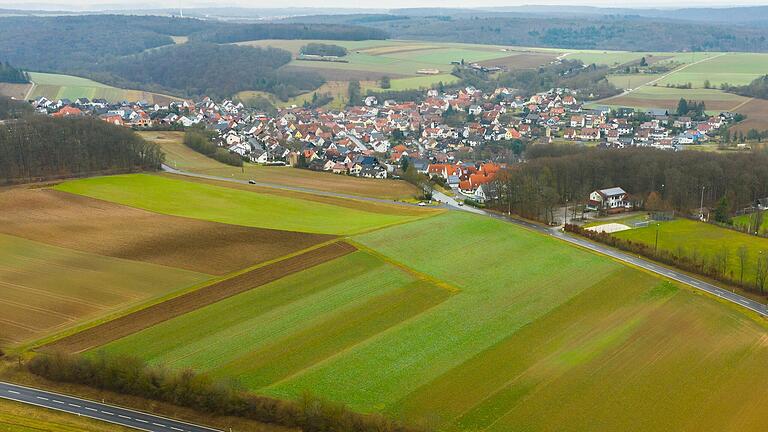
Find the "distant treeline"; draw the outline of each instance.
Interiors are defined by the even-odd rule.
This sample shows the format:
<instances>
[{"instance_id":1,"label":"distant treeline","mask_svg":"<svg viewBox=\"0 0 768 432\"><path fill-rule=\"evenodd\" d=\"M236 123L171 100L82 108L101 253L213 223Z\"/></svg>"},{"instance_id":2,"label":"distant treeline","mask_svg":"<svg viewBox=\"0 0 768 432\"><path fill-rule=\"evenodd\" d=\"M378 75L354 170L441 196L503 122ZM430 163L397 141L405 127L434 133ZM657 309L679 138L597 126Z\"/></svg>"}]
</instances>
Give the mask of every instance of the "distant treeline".
<instances>
[{"instance_id":1,"label":"distant treeline","mask_svg":"<svg viewBox=\"0 0 768 432\"><path fill-rule=\"evenodd\" d=\"M373 28L353 25L317 24L266 23L262 24L229 24L192 35L190 39L218 43L230 43L254 40L275 39L301 40L305 39L352 40L386 39L388 35L385 31Z\"/></svg>"},{"instance_id":2,"label":"distant treeline","mask_svg":"<svg viewBox=\"0 0 768 432\"><path fill-rule=\"evenodd\" d=\"M753 80L750 84L741 86L733 86L726 83L721 86L722 89L726 91L748 97L752 97L764 99L768 99L768 75L763 75Z\"/></svg>"},{"instance_id":3,"label":"distant treeline","mask_svg":"<svg viewBox=\"0 0 768 432\"><path fill-rule=\"evenodd\" d=\"M94 118L53 118L45 116L31 116L0 125L0 183L21 183L56 178L103 173L118 173L159 169L164 159L164 155L158 146L147 142L129 129L115 126Z\"/></svg>"},{"instance_id":4,"label":"distant treeline","mask_svg":"<svg viewBox=\"0 0 768 432\"><path fill-rule=\"evenodd\" d=\"M29 83L29 75L22 70L14 67L6 62L0 62L0 82L13 83Z\"/></svg>"},{"instance_id":5,"label":"distant treeline","mask_svg":"<svg viewBox=\"0 0 768 432\"><path fill-rule=\"evenodd\" d=\"M34 374L53 381L78 384L91 387L168 403L193 409L204 414L239 417L307 432L415 432L419 430L405 426L375 414L368 415L355 413L343 406L307 395L296 401L285 401L243 392L230 383L216 382L205 376L196 374L190 370L173 372L157 367L150 367L138 359L131 357L110 357L103 355L82 357L54 354L50 355L38 355L28 362L27 367Z\"/></svg>"},{"instance_id":6,"label":"distant treeline","mask_svg":"<svg viewBox=\"0 0 768 432\"><path fill-rule=\"evenodd\" d=\"M226 164L229 165L239 167L243 166L243 160L239 155L232 153L225 149L217 146L211 142L208 136L201 132L189 130L185 133L183 142L188 147L204 155Z\"/></svg>"},{"instance_id":7,"label":"distant treeline","mask_svg":"<svg viewBox=\"0 0 768 432\"><path fill-rule=\"evenodd\" d=\"M23 101L14 100L10 98L0 96L0 120L17 119L33 112L33 109L31 105Z\"/></svg>"},{"instance_id":8,"label":"distant treeline","mask_svg":"<svg viewBox=\"0 0 768 432\"><path fill-rule=\"evenodd\" d=\"M382 30L401 39L408 39L502 45L640 51L743 51L768 52L768 29L759 21L746 25L679 21L660 18L601 14L590 16L577 16L561 13L547 13L523 16L493 11L431 9L422 12L406 9L398 11L399 19L371 19L367 21L359 16L351 15L291 17L285 21L293 22L347 24L362 24Z\"/></svg>"},{"instance_id":9,"label":"distant treeline","mask_svg":"<svg viewBox=\"0 0 768 432\"><path fill-rule=\"evenodd\" d=\"M346 56L348 52L346 48L337 45L320 43L310 43L305 45L300 49L300 53L306 55L329 56L341 57Z\"/></svg>"},{"instance_id":10,"label":"distant treeline","mask_svg":"<svg viewBox=\"0 0 768 432\"><path fill-rule=\"evenodd\" d=\"M732 210L750 205L758 198L768 196L768 153L738 154L720 154L690 151L674 152L646 149L630 149L618 151L609 151L593 149L579 149L575 146L530 146L526 153L528 161L501 172L496 183L500 195L489 205L504 210L510 210L533 219L550 220L552 210L566 201L573 204L586 201L591 191L612 187L621 187L639 201L645 200L651 192L660 193L666 207L686 212L699 206L703 187L704 206L712 206L725 196Z\"/></svg>"}]
</instances>

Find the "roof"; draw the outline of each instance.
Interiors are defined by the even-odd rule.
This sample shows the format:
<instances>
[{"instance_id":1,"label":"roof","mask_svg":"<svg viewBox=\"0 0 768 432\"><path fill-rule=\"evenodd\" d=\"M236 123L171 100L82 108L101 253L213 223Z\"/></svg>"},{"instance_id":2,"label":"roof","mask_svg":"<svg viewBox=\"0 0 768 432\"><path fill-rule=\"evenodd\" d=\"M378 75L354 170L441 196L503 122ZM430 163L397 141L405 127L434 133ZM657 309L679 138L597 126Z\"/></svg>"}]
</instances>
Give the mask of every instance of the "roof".
<instances>
[{"instance_id":1,"label":"roof","mask_svg":"<svg viewBox=\"0 0 768 432\"><path fill-rule=\"evenodd\" d=\"M617 195L626 194L626 190L625 192L621 187L612 187L614 188L610 188L599 190L600 193L606 196L613 196Z\"/></svg>"}]
</instances>

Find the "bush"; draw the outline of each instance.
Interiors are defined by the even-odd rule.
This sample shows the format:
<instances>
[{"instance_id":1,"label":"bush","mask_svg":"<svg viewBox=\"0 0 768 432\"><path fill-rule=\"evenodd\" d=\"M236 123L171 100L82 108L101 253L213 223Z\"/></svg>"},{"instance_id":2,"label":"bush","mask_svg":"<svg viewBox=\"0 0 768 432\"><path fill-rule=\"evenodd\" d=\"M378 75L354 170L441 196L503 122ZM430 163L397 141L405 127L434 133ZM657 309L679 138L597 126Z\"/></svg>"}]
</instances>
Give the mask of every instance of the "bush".
<instances>
[{"instance_id":1,"label":"bush","mask_svg":"<svg viewBox=\"0 0 768 432\"><path fill-rule=\"evenodd\" d=\"M188 370L173 372L160 368L148 366L140 360L129 356L112 357L101 354L89 358L56 353L49 355L38 355L27 363L28 370L34 374L53 381L79 384L104 390L170 403L213 415L234 416L311 432L349 431L362 432L416 432L417 430L400 424L378 415L365 415L353 412L344 406L326 401L308 394L303 395L299 401L286 401L255 395L241 391L231 384L217 382Z\"/></svg>"},{"instance_id":2,"label":"bush","mask_svg":"<svg viewBox=\"0 0 768 432\"><path fill-rule=\"evenodd\" d=\"M243 166L243 160L239 155L230 152L213 144L204 134L196 131L186 131L184 138L184 143L185 145L202 154L218 161L232 166L241 167Z\"/></svg>"}]
</instances>

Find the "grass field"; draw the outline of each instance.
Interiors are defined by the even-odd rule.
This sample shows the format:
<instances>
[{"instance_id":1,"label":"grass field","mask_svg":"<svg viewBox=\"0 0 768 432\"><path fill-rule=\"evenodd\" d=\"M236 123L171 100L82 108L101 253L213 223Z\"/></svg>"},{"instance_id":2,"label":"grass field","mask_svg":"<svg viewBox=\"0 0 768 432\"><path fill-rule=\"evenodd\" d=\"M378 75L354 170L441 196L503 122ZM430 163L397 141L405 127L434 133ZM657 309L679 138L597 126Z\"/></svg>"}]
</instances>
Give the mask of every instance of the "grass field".
<instances>
[{"instance_id":1,"label":"grass field","mask_svg":"<svg viewBox=\"0 0 768 432\"><path fill-rule=\"evenodd\" d=\"M73 101L78 98L85 97L90 99L97 98L102 98L111 102L128 101L139 101L143 100L152 103L166 104L171 101L182 99L160 94L136 90L120 89L80 77L57 74L30 72L30 77L34 85L29 96L30 100L40 97L45 97L52 100L66 98Z\"/></svg>"},{"instance_id":2,"label":"grass field","mask_svg":"<svg viewBox=\"0 0 768 432\"><path fill-rule=\"evenodd\" d=\"M756 214L752 213L734 217L732 221L735 226L742 227L748 229L752 232L757 232L761 235L765 235L768 231L768 218L764 210L761 217L762 221L757 229L754 228Z\"/></svg>"},{"instance_id":3,"label":"grass field","mask_svg":"<svg viewBox=\"0 0 768 432\"><path fill-rule=\"evenodd\" d=\"M109 423L90 419L74 415L0 399L0 432L114 432L129 432L134 430Z\"/></svg>"},{"instance_id":4,"label":"grass field","mask_svg":"<svg viewBox=\"0 0 768 432\"><path fill-rule=\"evenodd\" d=\"M209 279L208 275L153 264L137 262L69 250L11 236L0 234L0 322L0 343L16 345L143 302L190 286Z\"/></svg>"},{"instance_id":5,"label":"grass field","mask_svg":"<svg viewBox=\"0 0 768 432\"><path fill-rule=\"evenodd\" d=\"M226 165L202 155L187 147L182 143L183 133L177 132L139 132L143 137L160 145L166 156L166 163L173 167L182 170L228 178L247 180L253 179L261 182L355 195L389 199L405 199L414 197L418 192L414 186L404 181L358 178L284 167L269 167L246 163L243 169Z\"/></svg>"},{"instance_id":6,"label":"grass field","mask_svg":"<svg viewBox=\"0 0 768 432\"><path fill-rule=\"evenodd\" d=\"M758 390L768 377L768 337L764 326L737 309L602 257L499 221L466 214L452 213L358 236L362 250L171 320L103 347L110 353L139 353L144 359L174 367L198 367L214 377L236 378L246 387L268 395L293 398L308 390L351 405L356 410L381 412L447 430L631 430L761 430L768 416L764 408L768 395ZM749 398L734 398L732 394L750 394Z\"/></svg>"},{"instance_id":7,"label":"grass field","mask_svg":"<svg viewBox=\"0 0 768 432\"><path fill-rule=\"evenodd\" d=\"M78 194L160 213L230 224L290 231L325 234L352 234L392 224L401 223L418 218L410 209L404 209L405 214L396 214L395 210L387 213L360 210L321 202L309 201L294 197L277 194L260 193L154 175L139 174L92 178L71 181L56 185L56 190Z\"/></svg>"},{"instance_id":8,"label":"grass field","mask_svg":"<svg viewBox=\"0 0 768 432\"><path fill-rule=\"evenodd\" d=\"M745 261L744 282L754 281L757 257L760 252L768 253L768 239L752 236L710 224L683 219L672 221L658 223L659 237L658 247L662 250L666 250L682 256L704 258L711 261L718 252L727 251L727 272L731 277L739 281L741 268L737 250L743 246L747 248L748 255ZM617 237L654 246L657 226L651 226L624 231L613 234Z\"/></svg>"}]
</instances>

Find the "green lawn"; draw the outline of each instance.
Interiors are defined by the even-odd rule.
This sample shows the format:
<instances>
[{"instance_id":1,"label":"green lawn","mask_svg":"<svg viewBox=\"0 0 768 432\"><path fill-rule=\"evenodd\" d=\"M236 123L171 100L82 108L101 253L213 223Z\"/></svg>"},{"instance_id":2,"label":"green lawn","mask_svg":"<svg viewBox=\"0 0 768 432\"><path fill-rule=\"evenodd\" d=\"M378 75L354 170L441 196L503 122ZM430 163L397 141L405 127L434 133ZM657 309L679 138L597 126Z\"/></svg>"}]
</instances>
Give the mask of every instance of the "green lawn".
<instances>
[{"instance_id":1,"label":"green lawn","mask_svg":"<svg viewBox=\"0 0 768 432\"><path fill-rule=\"evenodd\" d=\"M291 197L253 192L147 174L135 174L92 178L70 181L57 185L54 189L105 200L160 213L238 225L303 232L329 234L350 234L405 221L413 220L417 216L405 216L372 212Z\"/></svg>"},{"instance_id":2,"label":"green lawn","mask_svg":"<svg viewBox=\"0 0 768 432\"><path fill-rule=\"evenodd\" d=\"M30 79L35 85L29 98L45 97L52 100L64 98L72 100L83 97L91 99L96 98L102 98L112 102L116 102L125 100L132 101L144 100L150 103L166 103L170 100L180 100L180 98L174 98L159 94L137 90L129 90L117 88L88 79L75 76L57 74L30 72Z\"/></svg>"},{"instance_id":3,"label":"green lawn","mask_svg":"<svg viewBox=\"0 0 768 432\"><path fill-rule=\"evenodd\" d=\"M377 252L362 250L183 316L106 346L107 351L137 354L151 361L175 367L196 366L213 376L238 379L245 387L267 395L294 399L307 390L363 411L382 412L412 422L428 423L439 430L641 430L762 431L768 418L768 393L761 390L768 377L768 329L739 309L559 241L500 221L458 212L450 213L357 236L355 240Z\"/></svg>"},{"instance_id":4,"label":"green lawn","mask_svg":"<svg viewBox=\"0 0 768 432\"><path fill-rule=\"evenodd\" d=\"M768 215L764 210L761 216L761 222L759 228L755 229L756 222L755 217L758 215L754 213L738 216L733 218L732 221L734 225L739 227L743 227L753 232L756 231L761 235L766 235L768 232Z\"/></svg>"},{"instance_id":5,"label":"green lawn","mask_svg":"<svg viewBox=\"0 0 768 432\"><path fill-rule=\"evenodd\" d=\"M698 260L704 259L710 261L719 253L727 252L727 274L735 280L739 280L741 275L741 267L738 252L739 248L743 246L747 248L747 256L745 263L744 278L745 282L754 281L754 276L758 254L762 251L768 254L768 239L751 236L728 229L705 223L683 219L658 223L659 237L658 246L660 250L666 250L680 256L697 257ZM657 228L654 223L647 227L619 232L614 234L617 237L654 246Z\"/></svg>"}]
</instances>

